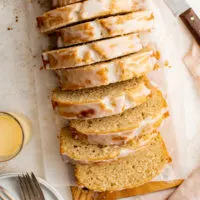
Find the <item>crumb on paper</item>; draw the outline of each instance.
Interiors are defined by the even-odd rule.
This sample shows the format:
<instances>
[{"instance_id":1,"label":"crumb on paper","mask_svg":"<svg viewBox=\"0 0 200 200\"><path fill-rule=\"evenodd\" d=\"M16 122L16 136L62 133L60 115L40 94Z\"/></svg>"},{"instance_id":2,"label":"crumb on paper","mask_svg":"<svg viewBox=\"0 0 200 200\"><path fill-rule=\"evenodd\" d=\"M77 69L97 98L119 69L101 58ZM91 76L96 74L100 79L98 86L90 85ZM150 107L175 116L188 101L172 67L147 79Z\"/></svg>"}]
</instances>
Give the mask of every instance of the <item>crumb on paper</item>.
<instances>
[{"instance_id":1,"label":"crumb on paper","mask_svg":"<svg viewBox=\"0 0 200 200\"><path fill-rule=\"evenodd\" d=\"M7 30L9 31L14 29L12 27L8 27Z\"/></svg>"},{"instance_id":2,"label":"crumb on paper","mask_svg":"<svg viewBox=\"0 0 200 200\"><path fill-rule=\"evenodd\" d=\"M40 8L44 8L46 10L50 10L51 6L51 1L43 0L37 0L37 3L42 7Z\"/></svg>"},{"instance_id":3,"label":"crumb on paper","mask_svg":"<svg viewBox=\"0 0 200 200\"><path fill-rule=\"evenodd\" d=\"M172 66L170 65L168 60L165 60L164 65L165 67L172 68Z\"/></svg>"},{"instance_id":4,"label":"crumb on paper","mask_svg":"<svg viewBox=\"0 0 200 200\"><path fill-rule=\"evenodd\" d=\"M40 70L43 70L44 68L44 66L42 66L41 65Z\"/></svg>"},{"instance_id":5,"label":"crumb on paper","mask_svg":"<svg viewBox=\"0 0 200 200\"><path fill-rule=\"evenodd\" d=\"M15 22L18 22L19 21L19 17L17 16L15 16Z\"/></svg>"}]
</instances>

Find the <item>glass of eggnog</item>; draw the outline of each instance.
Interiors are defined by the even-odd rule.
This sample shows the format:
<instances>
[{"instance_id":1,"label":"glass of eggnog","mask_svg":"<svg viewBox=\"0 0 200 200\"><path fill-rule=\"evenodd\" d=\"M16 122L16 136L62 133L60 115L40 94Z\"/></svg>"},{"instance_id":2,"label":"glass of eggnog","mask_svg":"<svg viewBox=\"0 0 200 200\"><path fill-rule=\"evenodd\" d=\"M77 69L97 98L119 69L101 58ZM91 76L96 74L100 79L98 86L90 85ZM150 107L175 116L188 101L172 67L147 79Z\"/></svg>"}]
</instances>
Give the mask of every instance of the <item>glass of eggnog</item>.
<instances>
[{"instance_id":1,"label":"glass of eggnog","mask_svg":"<svg viewBox=\"0 0 200 200\"><path fill-rule=\"evenodd\" d=\"M24 145L28 143L31 137L31 124L29 120L25 117L21 115L14 113L12 113L0 112L0 162L3 162L8 161L12 159L18 155L21 151Z\"/></svg>"}]
</instances>

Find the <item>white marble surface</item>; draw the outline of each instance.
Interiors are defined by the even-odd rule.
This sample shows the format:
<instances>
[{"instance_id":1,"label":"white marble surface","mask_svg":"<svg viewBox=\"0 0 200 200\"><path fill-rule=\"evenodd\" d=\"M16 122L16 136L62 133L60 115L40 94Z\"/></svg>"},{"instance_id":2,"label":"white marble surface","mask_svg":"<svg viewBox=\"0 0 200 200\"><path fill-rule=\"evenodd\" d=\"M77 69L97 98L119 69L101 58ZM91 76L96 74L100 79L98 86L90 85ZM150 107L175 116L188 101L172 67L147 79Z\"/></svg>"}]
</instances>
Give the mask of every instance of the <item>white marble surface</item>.
<instances>
[{"instance_id":1,"label":"white marble surface","mask_svg":"<svg viewBox=\"0 0 200 200\"><path fill-rule=\"evenodd\" d=\"M54 84L48 82L48 78L51 74L38 69L41 64L39 48L44 49L45 44L41 44L41 35L34 35L34 38L31 38L29 33L33 31L34 15L40 15L40 8L33 15L29 16L28 12L31 8L22 0L0 0L0 31L1 35L0 46L0 58L1 64L0 85L0 110L9 110L17 112L22 112L32 120L34 127L34 134L31 143L26 147L18 157L11 162L4 164L0 164L0 172L9 171L15 171L34 170L37 175L44 177L50 177L56 181L63 182L65 177L57 177L57 167L62 168L65 174L69 174L60 159L59 155L53 158L55 165L49 169L49 163L52 159L51 154L56 151L59 151L59 147L56 141L56 135L48 140L49 131L59 132L52 124L57 123L57 118L53 115L49 99L49 94ZM188 153L185 159L187 163L187 172L193 170L191 169L200 164L200 138L199 134L200 128L200 101L199 92L192 78L183 63L182 58L189 48L192 38L180 21L175 18L161 0L154 0L160 7L165 27L168 31L170 41L175 48L168 54L173 57L175 54L178 59L172 59L173 70L169 70L166 74L167 79L172 81L168 81L168 88L172 95L176 95L177 88L183 91L182 101L185 107L178 106L179 102L173 102L173 106L176 111L175 119L183 115L185 118L185 123L176 128L179 133L182 131L186 132L188 139L184 145ZM200 15L200 0L188 0L195 10ZM70 200L71 197L69 188L62 187L58 187L62 194ZM148 200L155 198L155 194L140 198ZM159 197L160 194L156 194L157 199L163 200L163 194ZM36 86L46 84L45 90ZM15 21L15 16L18 16L19 22ZM36 46L36 48L31 49L30 46ZM49 122L41 124L40 121ZM52 148L49 152L49 146ZM43 152L48 151L48 154ZM6 30L10 28L13 30Z\"/></svg>"},{"instance_id":2,"label":"white marble surface","mask_svg":"<svg viewBox=\"0 0 200 200\"><path fill-rule=\"evenodd\" d=\"M32 62L32 56L30 46L27 41L29 41L28 34L24 30L24 26L26 25L27 13L20 10L25 9L23 1L8 0L0 0L0 33L1 37L0 42L0 61L1 65L0 82L0 111L10 111L19 113L23 113L25 115L30 118L33 124L33 130L34 134L31 141L16 158L11 161L7 163L0 164L0 172L9 171L19 171L28 170L34 169L37 174L42 176L44 173L42 152L38 116L37 104L35 96L36 96L35 83L34 76L32 76L34 69ZM18 22L16 22L16 16L18 16ZM26 159L26 163L20 162Z\"/></svg>"}]
</instances>

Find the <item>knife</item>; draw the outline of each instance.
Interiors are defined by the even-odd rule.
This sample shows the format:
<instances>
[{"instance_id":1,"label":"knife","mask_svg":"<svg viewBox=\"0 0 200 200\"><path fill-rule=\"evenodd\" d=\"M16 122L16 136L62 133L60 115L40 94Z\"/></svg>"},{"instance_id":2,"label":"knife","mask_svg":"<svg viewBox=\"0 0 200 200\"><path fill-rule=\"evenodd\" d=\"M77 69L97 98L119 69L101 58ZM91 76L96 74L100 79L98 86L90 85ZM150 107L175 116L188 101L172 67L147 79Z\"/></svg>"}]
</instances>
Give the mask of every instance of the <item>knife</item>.
<instances>
[{"instance_id":1,"label":"knife","mask_svg":"<svg viewBox=\"0 0 200 200\"><path fill-rule=\"evenodd\" d=\"M164 0L165 2L172 12L176 17L180 17L181 19L184 23L188 29L192 34L200 46L200 20L196 14L195 13L193 9L187 4L185 0Z\"/></svg>"}]
</instances>

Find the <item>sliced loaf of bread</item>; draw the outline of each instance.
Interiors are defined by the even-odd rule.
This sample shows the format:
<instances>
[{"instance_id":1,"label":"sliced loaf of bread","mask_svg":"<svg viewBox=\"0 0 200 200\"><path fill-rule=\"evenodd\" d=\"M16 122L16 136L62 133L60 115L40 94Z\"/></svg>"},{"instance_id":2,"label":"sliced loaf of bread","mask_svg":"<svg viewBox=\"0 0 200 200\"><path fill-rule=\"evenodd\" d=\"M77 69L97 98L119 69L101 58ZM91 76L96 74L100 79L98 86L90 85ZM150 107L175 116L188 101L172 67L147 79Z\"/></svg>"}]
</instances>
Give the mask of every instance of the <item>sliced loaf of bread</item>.
<instances>
[{"instance_id":1,"label":"sliced loaf of bread","mask_svg":"<svg viewBox=\"0 0 200 200\"><path fill-rule=\"evenodd\" d=\"M76 120L70 120L69 123L73 137L81 139L82 138L87 139L90 144L112 145L113 144L123 144L137 136L143 133L145 134L151 132L158 127L159 127L163 120L165 118L169 115L168 111L167 104L162 94L159 90L154 87L150 90L153 91L151 95L147 97L147 101L140 105L132 109L127 110L119 115L111 116L98 119L80 120L82 119Z\"/></svg>"},{"instance_id":2,"label":"sliced loaf of bread","mask_svg":"<svg viewBox=\"0 0 200 200\"><path fill-rule=\"evenodd\" d=\"M53 92L52 101L53 107L57 113L66 118L70 119L85 118L83 119L90 118L99 118L103 117L117 114L122 112L127 109L132 108L139 105L143 103L151 93L149 81L143 77L142 78L134 79L130 80L97 88L93 88L82 90L72 91L68 91L56 90Z\"/></svg>"},{"instance_id":3,"label":"sliced loaf of bread","mask_svg":"<svg viewBox=\"0 0 200 200\"><path fill-rule=\"evenodd\" d=\"M103 146L99 145L89 144L87 140L76 140L72 138L70 131L68 127L61 129L60 140L60 152L62 157L65 162L69 162L73 164L88 164L99 163L108 162L120 159L128 156L129 155L133 154L138 151L150 144L153 139L157 136L157 133L153 132L149 134L140 136L135 138L135 139L130 141L126 144L119 146Z\"/></svg>"},{"instance_id":4,"label":"sliced loaf of bread","mask_svg":"<svg viewBox=\"0 0 200 200\"><path fill-rule=\"evenodd\" d=\"M67 5L75 3L85 1L83 0L52 0L52 6L53 8L67 6Z\"/></svg>"},{"instance_id":5,"label":"sliced loaf of bread","mask_svg":"<svg viewBox=\"0 0 200 200\"><path fill-rule=\"evenodd\" d=\"M119 14L126 13L143 9L144 5L143 6L143 1L139 0L88 0L86 1L85 1L69 5L49 11L38 17L37 16L37 20L38 28L39 28L41 32L50 32L58 28L59 28L75 23L79 23L83 21L101 17L106 16Z\"/></svg>"},{"instance_id":6,"label":"sliced loaf of bread","mask_svg":"<svg viewBox=\"0 0 200 200\"><path fill-rule=\"evenodd\" d=\"M111 84L112 83L129 80L135 77L140 77L150 72L159 68L159 58L160 60L159 52L152 48L146 48L141 51L137 53L120 58L105 62L78 68L68 69L64 69L56 70L56 73L59 79L61 88L64 90L74 90L94 87Z\"/></svg>"},{"instance_id":7,"label":"sliced loaf of bread","mask_svg":"<svg viewBox=\"0 0 200 200\"><path fill-rule=\"evenodd\" d=\"M102 192L103 191L112 191L121 190L125 189L132 188L142 185L147 182L148 182L160 174L166 164L170 162L171 160L161 136L158 134L151 142L151 144L137 151L133 154L125 158L121 159L117 161L109 162L101 164L83 165L76 165L75 170L75 174L77 181L78 185L85 187L91 190Z\"/></svg>"},{"instance_id":8,"label":"sliced loaf of bread","mask_svg":"<svg viewBox=\"0 0 200 200\"><path fill-rule=\"evenodd\" d=\"M128 35L104 40L100 41L97 41L90 43L73 47L70 47L62 49L44 52L42 56L43 57L43 61L45 68L55 69L68 68L72 68L91 64L95 63L109 60L130 54L136 52L140 51L143 47L143 45L141 39L140 39L138 34L132 34Z\"/></svg>"},{"instance_id":9,"label":"sliced loaf of bread","mask_svg":"<svg viewBox=\"0 0 200 200\"><path fill-rule=\"evenodd\" d=\"M112 16L107 18L99 19L92 21L84 23L79 24L74 26L67 27L56 31L57 39L57 46L59 47L63 47L72 45L77 44L84 43L101 39L113 37L126 34L138 32L148 31L152 29L154 25L154 16L152 11L138 11L140 12L135 12L127 14L121 15Z\"/></svg>"}]
</instances>

